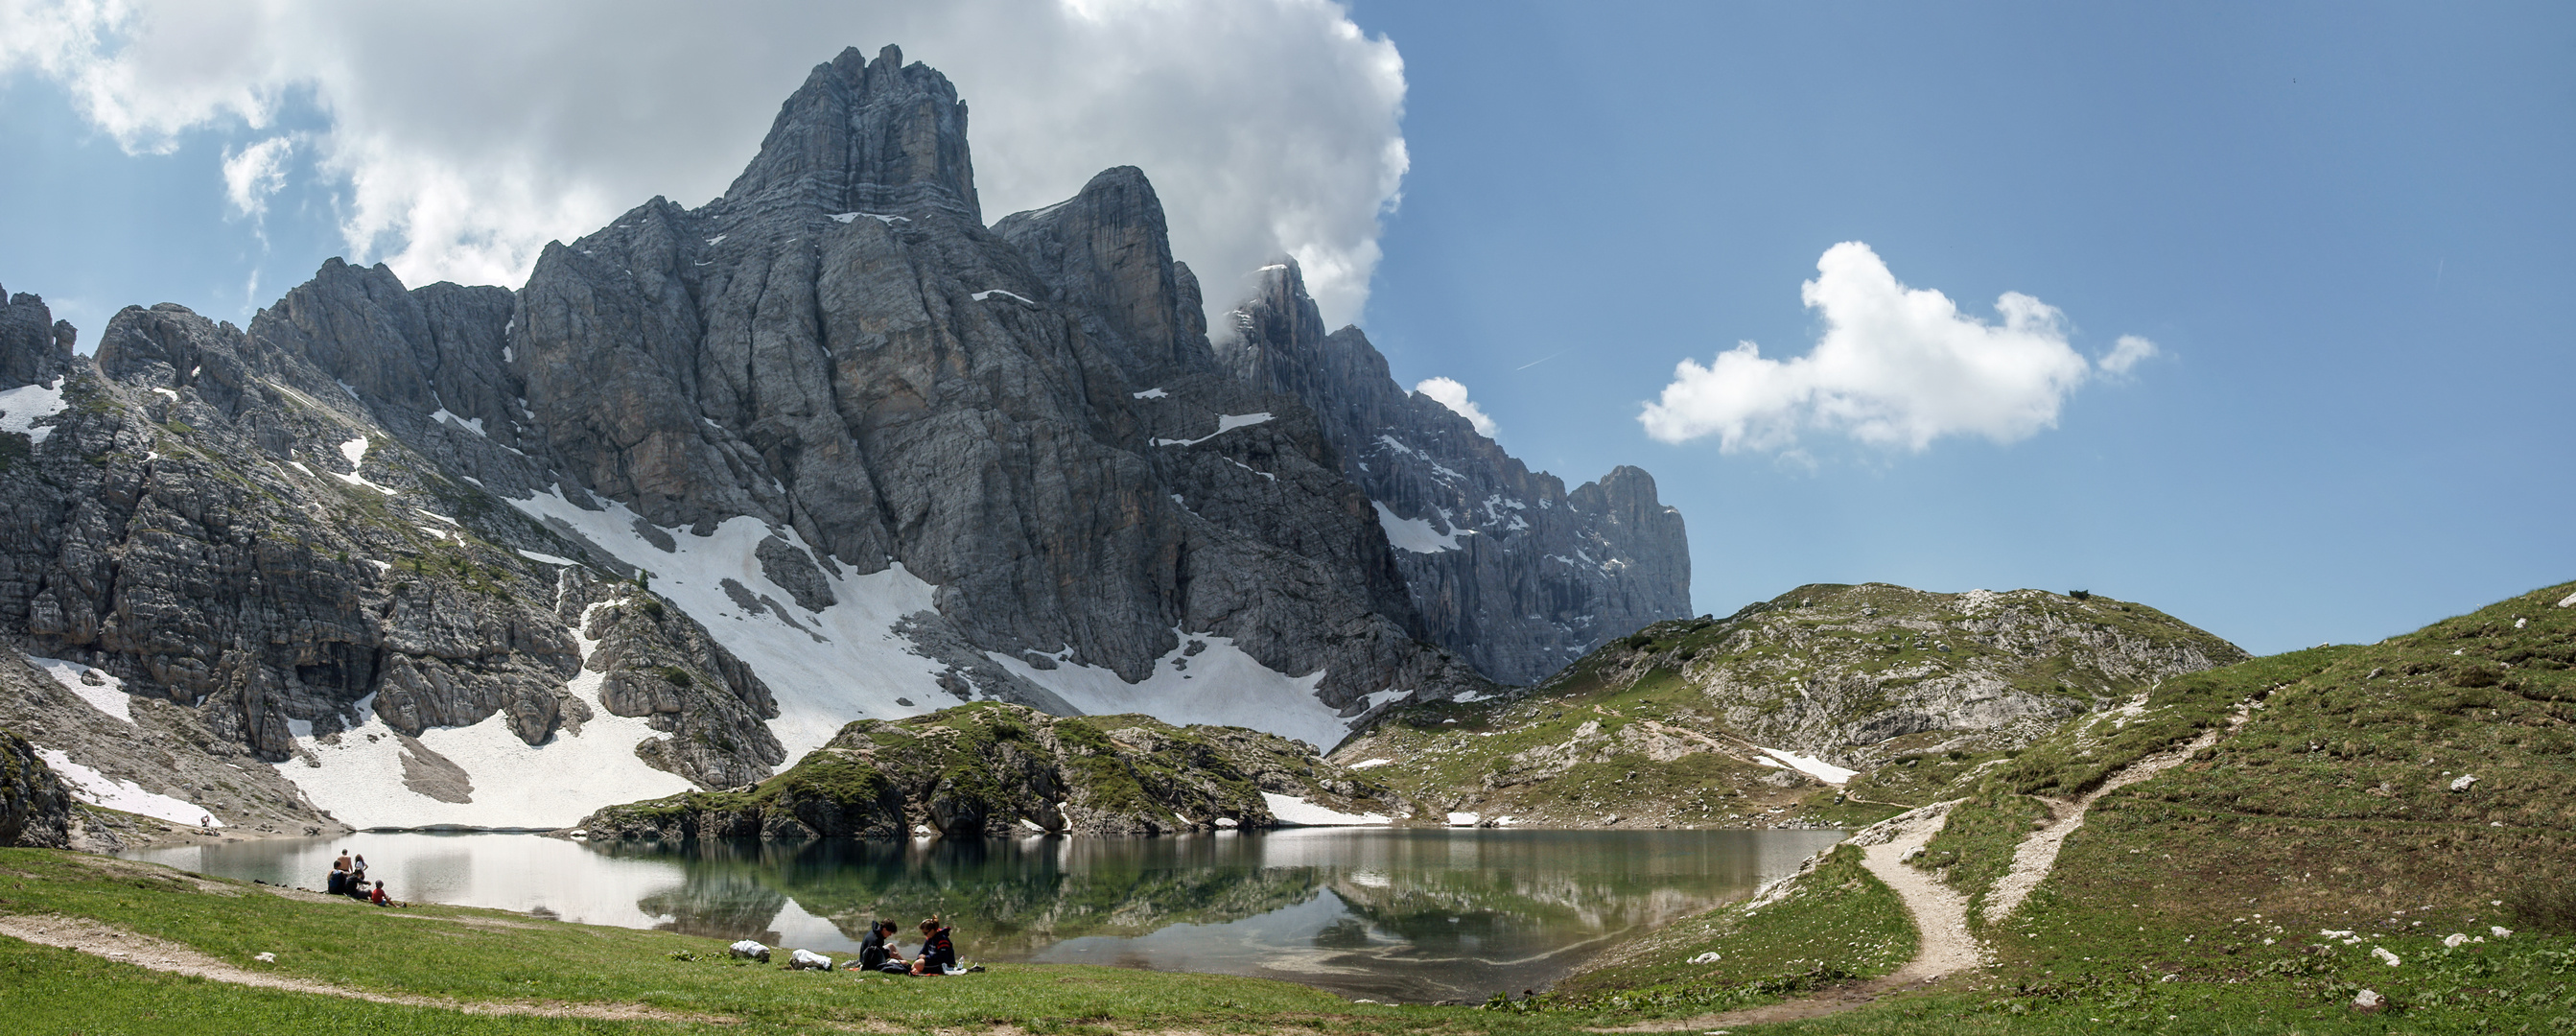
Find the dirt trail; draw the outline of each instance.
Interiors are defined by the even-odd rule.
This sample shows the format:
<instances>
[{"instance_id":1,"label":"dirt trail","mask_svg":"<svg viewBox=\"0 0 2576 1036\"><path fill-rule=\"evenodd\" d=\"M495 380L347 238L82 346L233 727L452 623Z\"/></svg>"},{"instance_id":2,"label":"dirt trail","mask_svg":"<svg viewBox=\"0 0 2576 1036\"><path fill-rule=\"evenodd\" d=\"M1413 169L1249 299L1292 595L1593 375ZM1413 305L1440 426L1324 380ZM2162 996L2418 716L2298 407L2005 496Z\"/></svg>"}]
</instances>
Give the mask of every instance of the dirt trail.
<instances>
[{"instance_id":1,"label":"dirt trail","mask_svg":"<svg viewBox=\"0 0 2576 1036\"><path fill-rule=\"evenodd\" d=\"M1996 923L2011 915L2050 873L2066 839L2081 826L2091 805L2109 792L2146 780L2189 760L2195 753L2214 744L2219 737L2244 723L2250 712L2241 704L2226 727L2213 727L2186 744L2135 761L2106 779L2099 787L2070 803L2048 799L2059 818L2031 835L2018 845L2011 869L1994 884L1981 916L1986 923Z\"/></svg>"},{"instance_id":2,"label":"dirt trail","mask_svg":"<svg viewBox=\"0 0 2576 1036\"><path fill-rule=\"evenodd\" d=\"M1898 894L1915 920L1920 942L1917 957L1890 975L1806 998L1720 1014L1593 1031L1606 1032L1686 1031L1818 1017L1857 1008L1892 993L1928 986L1940 979L1983 967L1988 960L1983 945L1967 930L1967 900L1935 875L1902 862L1940 832L1951 809L1964 799L1915 808L1855 833L1847 843L1863 847L1867 869ZM2051 802L2061 817L2017 846L2013 867L1996 885L1982 913L1987 922L2008 917L2048 875L2066 838L2079 828L2089 807L2106 793L2146 780L2180 764L2248 720L2250 707L2241 703L2225 727L2211 729L2188 743L2132 762L2073 803ZM2143 706L2143 697L2126 711L2133 715Z\"/></svg>"},{"instance_id":3,"label":"dirt trail","mask_svg":"<svg viewBox=\"0 0 2576 1036\"><path fill-rule=\"evenodd\" d=\"M1902 862L1940 831L1950 811L1961 799L1916 808L1856 832L1847 842L1863 848L1865 867L1900 896L1918 929L1918 953L1914 959L1888 975L1805 998L1718 1014L1593 1031L1611 1032L1704 1031L1711 1028L1801 1019L1833 1014L1859 1007L1889 994L1926 987L1942 979L1982 967L1987 959L1983 946L1967 930L1967 901L1932 873L1921 871Z\"/></svg>"},{"instance_id":4,"label":"dirt trail","mask_svg":"<svg viewBox=\"0 0 2576 1036\"><path fill-rule=\"evenodd\" d=\"M739 1020L724 1016L672 1011L639 1005L461 1001L406 994L390 994L357 990L302 978L244 968L180 944L117 929L89 919L54 915L0 915L0 936L87 953L122 963L239 985L392 1004L439 1008L480 1015L523 1015L595 1019L731 1023Z\"/></svg>"}]
</instances>

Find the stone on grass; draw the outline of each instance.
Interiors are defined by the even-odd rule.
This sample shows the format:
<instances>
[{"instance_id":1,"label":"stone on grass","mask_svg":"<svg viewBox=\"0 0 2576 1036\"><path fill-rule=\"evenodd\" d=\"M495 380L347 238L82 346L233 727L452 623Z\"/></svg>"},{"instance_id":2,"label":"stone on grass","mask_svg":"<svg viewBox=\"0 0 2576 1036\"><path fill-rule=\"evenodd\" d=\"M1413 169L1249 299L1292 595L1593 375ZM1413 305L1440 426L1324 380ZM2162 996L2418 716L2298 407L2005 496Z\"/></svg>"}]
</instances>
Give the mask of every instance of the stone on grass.
<instances>
[{"instance_id":1,"label":"stone on grass","mask_svg":"<svg viewBox=\"0 0 2576 1036\"><path fill-rule=\"evenodd\" d=\"M2467 790L2480 779L2473 775L2464 774L2448 784L2448 789L2453 792L2462 792Z\"/></svg>"},{"instance_id":2,"label":"stone on grass","mask_svg":"<svg viewBox=\"0 0 2576 1036\"><path fill-rule=\"evenodd\" d=\"M2513 934L2512 930L2499 926L2491 926L2490 930L2490 934L2496 938L2500 939L2509 937Z\"/></svg>"},{"instance_id":3,"label":"stone on grass","mask_svg":"<svg viewBox=\"0 0 2576 1036\"><path fill-rule=\"evenodd\" d=\"M1690 958L1687 962L1695 965L1716 963L1722 959L1720 954L1713 951L1708 951Z\"/></svg>"},{"instance_id":4,"label":"stone on grass","mask_svg":"<svg viewBox=\"0 0 2576 1036\"><path fill-rule=\"evenodd\" d=\"M2387 1001L2385 996L2373 990L2363 989L2356 994L2352 1005L2356 1010L2366 1013L2377 1013L2385 1008Z\"/></svg>"},{"instance_id":5,"label":"stone on grass","mask_svg":"<svg viewBox=\"0 0 2576 1036\"><path fill-rule=\"evenodd\" d=\"M734 957L754 960L765 963L771 959L771 951L769 947L757 941L745 939L731 944L729 951Z\"/></svg>"},{"instance_id":6,"label":"stone on grass","mask_svg":"<svg viewBox=\"0 0 2576 1036\"><path fill-rule=\"evenodd\" d=\"M2470 937L2461 933L2454 933L2442 939L2442 944L2447 948L2456 948L2470 941Z\"/></svg>"},{"instance_id":7,"label":"stone on grass","mask_svg":"<svg viewBox=\"0 0 2576 1036\"><path fill-rule=\"evenodd\" d=\"M829 971L832 967L831 958L803 949L797 949L791 954L788 966L791 970L818 970Z\"/></svg>"},{"instance_id":8,"label":"stone on grass","mask_svg":"<svg viewBox=\"0 0 2576 1036\"><path fill-rule=\"evenodd\" d=\"M273 963L276 959L276 955L272 952L263 952L255 955L253 959L258 962L265 963Z\"/></svg>"},{"instance_id":9,"label":"stone on grass","mask_svg":"<svg viewBox=\"0 0 2576 1036\"><path fill-rule=\"evenodd\" d=\"M2389 966L2394 967L2401 965L2401 960L2398 956L2382 947L2375 947L2371 951L2373 956L2381 960Z\"/></svg>"}]
</instances>

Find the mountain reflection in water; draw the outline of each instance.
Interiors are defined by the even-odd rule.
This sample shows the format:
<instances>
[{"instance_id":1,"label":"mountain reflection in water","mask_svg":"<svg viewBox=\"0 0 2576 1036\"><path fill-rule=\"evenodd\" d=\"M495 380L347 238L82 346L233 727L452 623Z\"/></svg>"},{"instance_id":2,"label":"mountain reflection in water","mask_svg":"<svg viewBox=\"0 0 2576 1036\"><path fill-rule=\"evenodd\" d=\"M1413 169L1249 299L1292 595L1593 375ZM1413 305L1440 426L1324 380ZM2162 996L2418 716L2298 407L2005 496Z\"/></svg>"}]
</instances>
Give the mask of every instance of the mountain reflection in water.
<instances>
[{"instance_id":1,"label":"mountain reflection in water","mask_svg":"<svg viewBox=\"0 0 2576 1036\"><path fill-rule=\"evenodd\" d=\"M960 947L971 960L1083 963L1275 977L1380 1000L1480 999L1497 991L1546 986L1610 942L1741 897L1842 836L1828 831L1550 831L1307 829L1138 839L1034 838L1021 840L587 845L522 835L359 834L335 840L240 843L130 854L201 872L314 886L338 847L358 847L408 897L525 910L544 908L565 918L847 953L879 916L897 921L910 939L917 920L936 912L957 926Z\"/></svg>"}]
</instances>

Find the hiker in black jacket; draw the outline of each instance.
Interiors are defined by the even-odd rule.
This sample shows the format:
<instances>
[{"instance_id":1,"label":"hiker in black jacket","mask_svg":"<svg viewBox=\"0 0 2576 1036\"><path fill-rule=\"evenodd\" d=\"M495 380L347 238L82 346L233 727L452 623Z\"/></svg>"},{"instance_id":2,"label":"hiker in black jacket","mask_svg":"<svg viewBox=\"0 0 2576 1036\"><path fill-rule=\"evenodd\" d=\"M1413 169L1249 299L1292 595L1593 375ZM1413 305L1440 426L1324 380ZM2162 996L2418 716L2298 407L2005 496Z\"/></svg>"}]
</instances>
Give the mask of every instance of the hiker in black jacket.
<instances>
[{"instance_id":1,"label":"hiker in black jacket","mask_svg":"<svg viewBox=\"0 0 2576 1036\"><path fill-rule=\"evenodd\" d=\"M857 969L892 974L906 974L908 969L899 952L889 941L899 930L899 926L891 920L881 919L871 928L869 935L861 941Z\"/></svg>"}]
</instances>

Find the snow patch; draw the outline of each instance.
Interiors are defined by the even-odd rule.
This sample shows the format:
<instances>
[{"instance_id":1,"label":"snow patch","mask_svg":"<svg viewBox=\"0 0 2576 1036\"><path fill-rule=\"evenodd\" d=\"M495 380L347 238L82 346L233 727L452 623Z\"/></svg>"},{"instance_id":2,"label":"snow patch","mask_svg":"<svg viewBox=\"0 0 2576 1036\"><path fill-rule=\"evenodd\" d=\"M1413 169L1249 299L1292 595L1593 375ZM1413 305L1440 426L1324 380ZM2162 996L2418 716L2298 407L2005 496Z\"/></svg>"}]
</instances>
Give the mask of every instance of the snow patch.
<instances>
[{"instance_id":1,"label":"snow patch","mask_svg":"<svg viewBox=\"0 0 2576 1036\"><path fill-rule=\"evenodd\" d=\"M1130 394L1131 398L1140 400L1169 398L1167 392L1162 386Z\"/></svg>"},{"instance_id":2,"label":"snow patch","mask_svg":"<svg viewBox=\"0 0 2576 1036\"><path fill-rule=\"evenodd\" d=\"M520 549L516 552L524 557L541 563L560 566L569 566L579 564L574 560L546 554Z\"/></svg>"},{"instance_id":3,"label":"snow patch","mask_svg":"<svg viewBox=\"0 0 2576 1036\"><path fill-rule=\"evenodd\" d=\"M1389 758L1373 758L1352 764L1346 768L1353 770L1372 768L1390 764L1394 761Z\"/></svg>"},{"instance_id":4,"label":"snow patch","mask_svg":"<svg viewBox=\"0 0 2576 1036\"><path fill-rule=\"evenodd\" d=\"M718 245L730 235L725 234L721 234L711 238L705 239L705 244L710 247Z\"/></svg>"},{"instance_id":5,"label":"snow patch","mask_svg":"<svg viewBox=\"0 0 2576 1036\"><path fill-rule=\"evenodd\" d=\"M58 378L49 384L30 384L0 392L0 432L10 432L27 435L33 444L43 444L54 431L53 426L37 427L33 422L62 413L68 406L61 390L64 379Z\"/></svg>"},{"instance_id":6,"label":"snow patch","mask_svg":"<svg viewBox=\"0 0 2576 1036\"><path fill-rule=\"evenodd\" d=\"M1274 418L1268 411L1244 415L1220 415L1218 428L1209 435L1194 439L1154 439L1153 444L1157 446L1193 446L1207 441L1234 429L1264 423Z\"/></svg>"},{"instance_id":7,"label":"snow patch","mask_svg":"<svg viewBox=\"0 0 2576 1036\"><path fill-rule=\"evenodd\" d=\"M1859 771L1837 766L1809 756L1777 749L1756 746L1770 758L1755 760L1766 764L1799 770L1832 785L1843 785Z\"/></svg>"},{"instance_id":8,"label":"snow patch","mask_svg":"<svg viewBox=\"0 0 2576 1036\"><path fill-rule=\"evenodd\" d=\"M1306 741L1328 750L1348 735L1347 722L1315 696L1326 673L1322 668L1304 676L1292 676L1267 668L1236 646L1232 638L1204 633L1189 633L1174 629L1181 643L1158 661L1144 681L1129 684L1114 670L1059 658L1057 668L1040 671L1021 657L991 651L985 655L1012 673L1049 690L1087 715L1142 713L1168 723L1241 726ZM1196 655L1185 654L1192 640L1208 645Z\"/></svg>"},{"instance_id":9,"label":"snow patch","mask_svg":"<svg viewBox=\"0 0 2576 1036\"><path fill-rule=\"evenodd\" d=\"M975 301L984 301L993 296L1000 296L1033 307L1039 304L1031 300L1006 290L998 289L988 289L983 291L972 293L971 298Z\"/></svg>"},{"instance_id":10,"label":"snow patch","mask_svg":"<svg viewBox=\"0 0 2576 1036\"><path fill-rule=\"evenodd\" d=\"M430 415L433 420L442 424L451 423L470 431L479 436L489 437L483 428L484 422L482 418L464 419L442 407Z\"/></svg>"},{"instance_id":11,"label":"snow patch","mask_svg":"<svg viewBox=\"0 0 2576 1036\"><path fill-rule=\"evenodd\" d=\"M907 217L896 215L859 212L831 214L828 218L843 224L848 224L859 218L871 218L889 226L898 221L909 221ZM710 240L709 244L714 244L718 239Z\"/></svg>"},{"instance_id":12,"label":"snow patch","mask_svg":"<svg viewBox=\"0 0 2576 1036\"><path fill-rule=\"evenodd\" d=\"M45 672L60 685L101 712L130 724L134 722L130 710L130 697L123 691L121 679L78 662L33 656L25 656L29 662ZM93 673L104 682L95 687L83 681L83 677Z\"/></svg>"},{"instance_id":13,"label":"snow patch","mask_svg":"<svg viewBox=\"0 0 2576 1036\"><path fill-rule=\"evenodd\" d=\"M161 387L154 387L149 390L154 393L163 395L175 402L179 400L179 394L170 389Z\"/></svg>"},{"instance_id":14,"label":"snow patch","mask_svg":"<svg viewBox=\"0 0 2576 1036\"><path fill-rule=\"evenodd\" d=\"M649 767L633 751L641 742L661 737L644 718L613 715L599 699L605 675L585 669L568 682L567 691L591 707L592 716L577 734L561 728L543 745L529 746L510 730L507 713L500 712L472 726L431 728L420 734L419 743L465 771L472 785L469 802L449 803L413 791L404 784L404 748L398 735L373 713L373 695L355 704L363 722L325 741L312 737L308 723L295 732L299 758L275 764L281 775L296 783L313 803L356 828L442 826L548 828L566 827L603 804L659 797L695 789L687 779ZM579 650L585 660L599 644L574 628Z\"/></svg>"},{"instance_id":15,"label":"snow patch","mask_svg":"<svg viewBox=\"0 0 2576 1036\"><path fill-rule=\"evenodd\" d=\"M395 495L397 491L367 479L360 473L360 466L371 445L366 436L359 436L340 445L339 451L348 461L353 471L348 474L330 473L332 477L353 485L371 488L387 495Z\"/></svg>"},{"instance_id":16,"label":"snow patch","mask_svg":"<svg viewBox=\"0 0 2576 1036\"><path fill-rule=\"evenodd\" d=\"M189 826L199 826L200 820L210 820L213 827L223 827L222 821L211 819L211 812L187 801L144 790L134 782L110 778L90 767L71 761L66 752L37 746L36 752L69 786L75 797L89 804Z\"/></svg>"},{"instance_id":17,"label":"snow patch","mask_svg":"<svg viewBox=\"0 0 2576 1036\"><path fill-rule=\"evenodd\" d=\"M1474 535L1473 531L1454 528L1448 533L1440 533L1427 519L1399 517L1383 503L1372 501L1389 542L1398 549L1427 554L1462 549L1457 538L1464 535Z\"/></svg>"},{"instance_id":18,"label":"snow patch","mask_svg":"<svg viewBox=\"0 0 2576 1036\"><path fill-rule=\"evenodd\" d=\"M1449 827L1474 827L1481 823L1482 819L1480 813L1472 812L1449 811L1446 815L1446 822Z\"/></svg>"},{"instance_id":19,"label":"snow patch","mask_svg":"<svg viewBox=\"0 0 2576 1036\"><path fill-rule=\"evenodd\" d=\"M667 553L635 532L639 516L621 503L609 502L604 511L583 510L556 489L511 504L538 520L559 519L615 559L653 573L652 590L709 628L710 634L747 664L773 690L781 715L768 723L792 762L830 739L846 723L862 717L889 718L926 712L955 699L936 682L946 668L919 653L891 629L906 617L935 610L935 587L895 563L876 573L825 575L837 603L818 613L795 607L793 594L768 579L753 551L773 531L754 516L735 516L701 538L682 526L666 530L675 548ZM745 616L722 585L727 578L793 612L793 622L765 608ZM792 528L776 532L801 550L807 545ZM628 794L602 803L640 798ZM924 704L902 705L901 697Z\"/></svg>"},{"instance_id":20,"label":"snow patch","mask_svg":"<svg viewBox=\"0 0 2576 1036\"><path fill-rule=\"evenodd\" d=\"M1391 819L1378 813L1349 814L1312 803L1305 799L1264 791L1262 795L1273 815L1282 823L1301 826L1379 826L1391 824Z\"/></svg>"}]
</instances>

